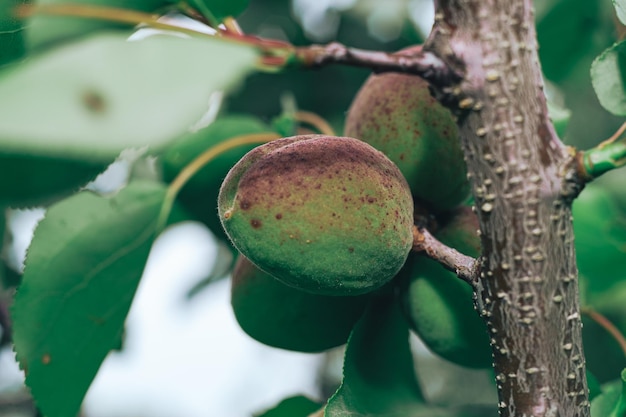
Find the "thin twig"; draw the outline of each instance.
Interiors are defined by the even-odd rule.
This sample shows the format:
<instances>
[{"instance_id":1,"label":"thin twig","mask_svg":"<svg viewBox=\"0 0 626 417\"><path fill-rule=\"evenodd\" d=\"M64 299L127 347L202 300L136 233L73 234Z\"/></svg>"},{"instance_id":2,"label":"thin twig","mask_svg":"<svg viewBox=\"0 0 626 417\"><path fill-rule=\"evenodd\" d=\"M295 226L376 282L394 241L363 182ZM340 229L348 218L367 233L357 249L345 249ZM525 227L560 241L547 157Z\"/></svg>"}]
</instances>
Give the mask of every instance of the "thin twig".
<instances>
[{"instance_id":1,"label":"thin twig","mask_svg":"<svg viewBox=\"0 0 626 417\"><path fill-rule=\"evenodd\" d=\"M610 144L616 141L626 130L626 123L625 123L620 126L620 127L611 137L602 142L596 146L596 148L601 149Z\"/></svg>"},{"instance_id":2,"label":"thin twig","mask_svg":"<svg viewBox=\"0 0 626 417\"><path fill-rule=\"evenodd\" d=\"M413 251L418 252L422 252L430 258L437 261L446 268L456 273L458 277L470 284L475 287L476 279L476 271L477 261L475 258L465 255L458 251L444 244L435 238L427 229L414 226L413 231Z\"/></svg>"},{"instance_id":3,"label":"thin twig","mask_svg":"<svg viewBox=\"0 0 626 417\"><path fill-rule=\"evenodd\" d=\"M376 72L386 72L390 71L408 73L420 76L435 86L444 87L462 79L462 75L456 73L442 60L432 52L420 50L413 54L398 54L364 50L348 47L339 43L331 43L327 45L316 45L296 48L294 57L296 66L307 67L320 67L330 64L342 64L352 66L368 68Z\"/></svg>"}]
</instances>

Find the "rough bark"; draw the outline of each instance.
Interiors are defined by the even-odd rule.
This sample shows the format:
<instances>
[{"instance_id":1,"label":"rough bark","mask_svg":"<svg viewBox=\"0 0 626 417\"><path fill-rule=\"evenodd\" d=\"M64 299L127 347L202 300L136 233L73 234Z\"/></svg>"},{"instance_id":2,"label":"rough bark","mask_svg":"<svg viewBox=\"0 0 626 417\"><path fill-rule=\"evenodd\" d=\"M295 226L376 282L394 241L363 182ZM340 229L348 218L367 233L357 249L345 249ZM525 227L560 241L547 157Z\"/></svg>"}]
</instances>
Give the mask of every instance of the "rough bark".
<instances>
[{"instance_id":1,"label":"rough bark","mask_svg":"<svg viewBox=\"0 0 626 417\"><path fill-rule=\"evenodd\" d=\"M567 417L590 416L582 340L570 201L578 191L578 182L566 177L573 157L558 138L548 117L537 50L532 0L437 0L436 5L436 23L424 49L434 52L463 77L462 81L439 92L445 102L457 110L461 135L479 218L484 253L480 260L480 277L476 284L476 305L490 332L499 397L500 415L508 417Z\"/></svg>"}]
</instances>

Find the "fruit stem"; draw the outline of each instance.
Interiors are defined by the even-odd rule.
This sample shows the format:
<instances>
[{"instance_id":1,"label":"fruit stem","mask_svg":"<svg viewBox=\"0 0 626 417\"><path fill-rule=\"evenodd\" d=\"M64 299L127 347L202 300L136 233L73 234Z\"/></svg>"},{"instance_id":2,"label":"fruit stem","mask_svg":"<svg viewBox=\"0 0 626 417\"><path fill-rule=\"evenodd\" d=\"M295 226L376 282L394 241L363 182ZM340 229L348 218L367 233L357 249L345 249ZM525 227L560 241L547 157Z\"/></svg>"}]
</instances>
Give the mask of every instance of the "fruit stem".
<instances>
[{"instance_id":1,"label":"fruit stem","mask_svg":"<svg viewBox=\"0 0 626 417\"><path fill-rule=\"evenodd\" d=\"M320 133L325 134L331 136L337 136L334 130L327 121L320 116L312 112L302 111L296 111L293 116L294 120L301 122L306 123L312 126L317 129Z\"/></svg>"},{"instance_id":2,"label":"fruit stem","mask_svg":"<svg viewBox=\"0 0 626 417\"><path fill-rule=\"evenodd\" d=\"M175 178L169 186L163 202L157 225L158 232L164 228L176 197L185 184L199 171L210 162L217 157L225 152L240 146L254 144L262 144L280 138L276 133L267 132L265 133L241 135L233 137L210 148L205 151L188 164Z\"/></svg>"},{"instance_id":3,"label":"fruit stem","mask_svg":"<svg viewBox=\"0 0 626 417\"><path fill-rule=\"evenodd\" d=\"M475 258L465 255L451 247L444 244L438 240L425 228L413 226L413 236L414 240L412 250L416 252L421 252L430 258L438 262L447 269L455 273L461 279L474 287L477 280L477 261Z\"/></svg>"},{"instance_id":4,"label":"fruit stem","mask_svg":"<svg viewBox=\"0 0 626 417\"><path fill-rule=\"evenodd\" d=\"M582 313L588 316L610 334L620 346L623 352L626 358L626 339L617 327L608 319L605 316L589 307L584 307L580 309Z\"/></svg>"}]
</instances>

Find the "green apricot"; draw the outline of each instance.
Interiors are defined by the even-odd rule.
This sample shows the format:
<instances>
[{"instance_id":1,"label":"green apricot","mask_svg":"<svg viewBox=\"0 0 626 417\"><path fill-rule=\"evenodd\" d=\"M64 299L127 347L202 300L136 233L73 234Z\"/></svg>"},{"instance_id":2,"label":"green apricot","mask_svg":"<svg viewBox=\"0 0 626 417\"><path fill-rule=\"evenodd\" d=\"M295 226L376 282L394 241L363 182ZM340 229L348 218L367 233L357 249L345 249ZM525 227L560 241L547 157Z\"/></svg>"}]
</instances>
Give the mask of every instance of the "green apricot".
<instances>
[{"instance_id":1,"label":"green apricot","mask_svg":"<svg viewBox=\"0 0 626 417\"><path fill-rule=\"evenodd\" d=\"M346 343L353 326L363 313L371 297L367 295L342 297L316 295L298 290L286 285L259 269L244 257L240 255L232 275L231 302L235 316L242 329L250 336L256 340L267 345L288 350L304 352L320 352Z\"/></svg>"},{"instance_id":2,"label":"green apricot","mask_svg":"<svg viewBox=\"0 0 626 417\"><path fill-rule=\"evenodd\" d=\"M450 111L444 107L430 94L427 82L416 76L394 73L371 75L356 96L349 110L345 127L345 135L361 139L384 153L398 166L410 185L413 196L436 210L447 210L458 206L469 196L470 188L466 175L466 165L464 161L456 123Z\"/></svg>"},{"instance_id":3,"label":"green apricot","mask_svg":"<svg viewBox=\"0 0 626 417\"><path fill-rule=\"evenodd\" d=\"M0 153L0 201L0 205L14 207L22 207L40 205L47 205L76 191L81 187L85 185L106 169L107 164L87 163L82 161L33 155L25 155Z\"/></svg>"},{"instance_id":4,"label":"green apricot","mask_svg":"<svg viewBox=\"0 0 626 417\"><path fill-rule=\"evenodd\" d=\"M178 199L190 213L209 228L218 239L228 241L220 222L217 210L217 200L220 187L228 171L248 152L259 145L243 145L227 151L221 154L208 163L187 182L178 195ZM205 128L186 135L179 139L162 154L159 160L164 180L170 182L190 163L197 157L210 148L235 136L268 132L269 128L261 121L253 117L232 115L219 118Z\"/></svg>"},{"instance_id":5,"label":"green apricot","mask_svg":"<svg viewBox=\"0 0 626 417\"><path fill-rule=\"evenodd\" d=\"M472 291L471 287L460 279L453 273L445 269L437 262L416 254L408 273L408 286L402 294L403 300L403 309L412 329L434 353L450 361L466 367L487 368L491 366L492 358L485 324L474 309ZM445 224L437 235L439 240L469 256L478 256L480 252L480 241L477 235L478 223L476 216L467 206L456 210L452 218Z\"/></svg>"},{"instance_id":6,"label":"green apricot","mask_svg":"<svg viewBox=\"0 0 626 417\"><path fill-rule=\"evenodd\" d=\"M288 285L312 293L327 295L355 295L370 292L391 280L403 265L412 246L413 204L408 185L397 167L383 154L364 142L351 138L320 135L306 135L280 139L255 148L234 166L225 179L218 198L218 208L221 221L234 246L260 268Z\"/></svg>"}]
</instances>

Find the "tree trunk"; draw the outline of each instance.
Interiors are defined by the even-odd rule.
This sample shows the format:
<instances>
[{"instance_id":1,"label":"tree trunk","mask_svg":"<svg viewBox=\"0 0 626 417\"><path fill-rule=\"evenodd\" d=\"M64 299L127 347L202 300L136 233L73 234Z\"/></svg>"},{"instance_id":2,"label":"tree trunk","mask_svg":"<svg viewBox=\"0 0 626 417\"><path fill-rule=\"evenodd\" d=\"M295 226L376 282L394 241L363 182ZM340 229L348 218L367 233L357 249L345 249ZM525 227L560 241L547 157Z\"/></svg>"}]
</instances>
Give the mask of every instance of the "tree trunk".
<instances>
[{"instance_id":1,"label":"tree trunk","mask_svg":"<svg viewBox=\"0 0 626 417\"><path fill-rule=\"evenodd\" d=\"M581 332L577 278L570 203L579 190L578 183L567 177L573 157L557 136L548 117L537 50L533 4L532 0L437 0L435 25L424 49L434 52L463 77L461 82L440 92L445 102L455 106L479 219L484 253L480 260L480 278L476 285L476 305L490 332L498 389L500 414L504 416L571 417L590 415Z\"/></svg>"}]
</instances>

